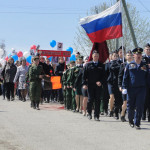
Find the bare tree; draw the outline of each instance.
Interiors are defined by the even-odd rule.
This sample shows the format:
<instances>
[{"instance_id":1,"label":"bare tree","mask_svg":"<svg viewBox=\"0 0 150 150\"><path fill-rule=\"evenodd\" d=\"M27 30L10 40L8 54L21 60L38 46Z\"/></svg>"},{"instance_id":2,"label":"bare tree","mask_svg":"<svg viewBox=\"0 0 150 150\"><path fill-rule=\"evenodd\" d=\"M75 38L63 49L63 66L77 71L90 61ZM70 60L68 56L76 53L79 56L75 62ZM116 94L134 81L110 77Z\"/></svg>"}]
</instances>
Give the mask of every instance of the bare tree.
<instances>
[{"instance_id":1,"label":"bare tree","mask_svg":"<svg viewBox=\"0 0 150 150\"><path fill-rule=\"evenodd\" d=\"M131 18L132 23L135 33L137 40L138 45L141 47L143 47L147 42L148 44L150 33L150 24L148 19L143 19L140 15L139 13L134 6L129 3L127 3L128 10ZM92 42L91 42L83 28L79 25L77 28L76 34L74 40L74 49L75 51L79 51L83 56L89 55L90 52L92 48ZM126 16L125 17L124 8L122 13L123 31L123 36L124 42L123 40L124 45L126 48L126 50L135 48L134 47L134 46L130 32ZM93 15L101 12L105 10L111 6L116 2L116 0L112 0L108 3L104 2L98 6L95 6L90 9L87 14L87 16L89 15ZM116 49L116 40L114 39L106 41L110 52ZM119 38L119 46L123 45L122 44L122 40L123 39Z\"/></svg>"},{"instance_id":2,"label":"bare tree","mask_svg":"<svg viewBox=\"0 0 150 150\"><path fill-rule=\"evenodd\" d=\"M3 51L3 55L0 56L0 58L2 58L6 57L6 52L5 45L5 41L3 39L0 44L0 47Z\"/></svg>"}]
</instances>

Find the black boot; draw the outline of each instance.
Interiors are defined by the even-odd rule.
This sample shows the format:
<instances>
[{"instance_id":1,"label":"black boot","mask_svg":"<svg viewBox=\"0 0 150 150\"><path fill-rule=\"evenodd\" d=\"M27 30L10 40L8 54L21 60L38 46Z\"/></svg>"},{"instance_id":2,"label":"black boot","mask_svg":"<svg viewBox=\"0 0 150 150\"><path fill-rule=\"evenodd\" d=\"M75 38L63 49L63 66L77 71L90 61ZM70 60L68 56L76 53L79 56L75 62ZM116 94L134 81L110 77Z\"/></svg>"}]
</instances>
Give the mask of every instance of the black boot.
<instances>
[{"instance_id":1,"label":"black boot","mask_svg":"<svg viewBox=\"0 0 150 150\"><path fill-rule=\"evenodd\" d=\"M126 121L125 116L121 116L121 121L124 122Z\"/></svg>"},{"instance_id":2,"label":"black boot","mask_svg":"<svg viewBox=\"0 0 150 150\"><path fill-rule=\"evenodd\" d=\"M36 105L36 109L39 110L40 110L39 106L39 102L37 102Z\"/></svg>"},{"instance_id":3,"label":"black boot","mask_svg":"<svg viewBox=\"0 0 150 150\"><path fill-rule=\"evenodd\" d=\"M109 117L113 117L113 113L115 112L111 111L109 113Z\"/></svg>"},{"instance_id":4,"label":"black boot","mask_svg":"<svg viewBox=\"0 0 150 150\"><path fill-rule=\"evenodd\" d=\"M32 102L32 105L33 109L36 109L36 106L35 102Z\"/></svg>"}]
</instances>

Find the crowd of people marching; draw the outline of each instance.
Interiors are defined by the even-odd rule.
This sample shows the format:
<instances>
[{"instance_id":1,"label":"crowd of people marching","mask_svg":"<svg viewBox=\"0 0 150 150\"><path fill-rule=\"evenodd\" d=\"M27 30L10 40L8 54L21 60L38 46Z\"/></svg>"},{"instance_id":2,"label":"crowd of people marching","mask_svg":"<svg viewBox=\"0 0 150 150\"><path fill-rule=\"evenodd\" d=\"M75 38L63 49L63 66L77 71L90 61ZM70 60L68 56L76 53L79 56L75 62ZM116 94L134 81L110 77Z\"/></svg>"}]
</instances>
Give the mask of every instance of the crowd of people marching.
<instances>
[{"instance_id":1,"label":"crowd of people marching","mask_svg":"<svg viewBox=\"0 0 150 150\"><path fill-rule=\"evenodd\" d=\"M63 57L59 57L59 62L57 65L51 63L49 59L46 59L38 54L32 59L32 63L30 66L26 66L26 59L22 57L20 61L14 62L13 58L9 58L5 66L1 70L1 94L4 100L13 101L17 97L24 102L28 99L30 99L32 108L39 110L39 104L44 102L48 103L57 101L64 105L64 109L80 113L87 116L90 121L92 118L92 110L94 110L94 117L95 121L99 121L100 115L105 115L110 117L114 117L118 120L120 116L122 122L126 122L126 114L128 114L129 123L131 127L135 127L136 129L140 129L140 123L141 119L150 121L150 78L149 74L150 62L150 44L145 44L144 50L141 48L136 48L133 50L126 51L124 47L120 47L119 49L114 51L109 55L109 59L103 64L99 61L99 53L95 49L92 54L93 61L88 61L88 56L83 58L78 51L76 54L76 61L72 61L67 65L66 65ZM60 76L61 78L62 88L57 90L52 90L51 76ZM143 50L145 54L142 55Z\"/></svg>"}]
</instances>

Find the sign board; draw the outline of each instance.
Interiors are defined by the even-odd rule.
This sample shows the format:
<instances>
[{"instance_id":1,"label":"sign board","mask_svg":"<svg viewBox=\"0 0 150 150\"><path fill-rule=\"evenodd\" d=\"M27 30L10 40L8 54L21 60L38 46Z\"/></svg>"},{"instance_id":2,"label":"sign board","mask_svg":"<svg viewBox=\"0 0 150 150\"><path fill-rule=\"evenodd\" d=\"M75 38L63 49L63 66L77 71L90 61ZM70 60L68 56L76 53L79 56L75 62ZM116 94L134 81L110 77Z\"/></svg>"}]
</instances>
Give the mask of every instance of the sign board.
<instances>
[{"instance_id":1,"label":"sign board","mask_svg":"<svg viewBox=\"0 0 150 150\"><path fill-rule=\"evenodd\" d=\"M62 51L48 50L38 50L38 53L42 56L49 56L62 57L71 57L71 52L69 51Z\"/></svg>"},{"instance_id":2,"label":"sign board","mask_svg":"<svg viewBox=\"0 0 150 150\"><path fill-rule=\"evenodd\" d=\"M63 49L63 43L59 42L57 44L57 49L58 51L62 51Z\"/></svg>"}]
</instances>

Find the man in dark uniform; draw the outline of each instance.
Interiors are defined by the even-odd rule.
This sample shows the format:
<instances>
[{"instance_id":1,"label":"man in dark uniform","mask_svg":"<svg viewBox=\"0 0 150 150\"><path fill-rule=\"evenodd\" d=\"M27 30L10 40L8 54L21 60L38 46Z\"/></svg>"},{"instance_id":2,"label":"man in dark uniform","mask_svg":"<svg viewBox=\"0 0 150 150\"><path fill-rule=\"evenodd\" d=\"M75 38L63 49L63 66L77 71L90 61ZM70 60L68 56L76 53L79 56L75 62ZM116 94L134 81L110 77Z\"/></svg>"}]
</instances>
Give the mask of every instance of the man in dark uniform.
<instances>
[{"instance_id":1,"label":"man in dark uniform","mask_svg":"<svg viewBox=\"0 0 150 150\"><path fill-rule=\"evenodd\" d=\"M123 61L125 61L124 55L125 56L125 47L122 47L121 45L117 52L119 57L118 59L119 64L122 64L123 63ZM122 49L123 49L123 50ZM124 54L123 54L124 53ZM123 59L124 59L124 60Z\"/></svg>"},{"instance_id":2,"label":"man in dark uniform","mask_svg":"<svg viewBox=\"0 0 150 150\"><path fill-rule=\"evenodd\" d=\"M64 72L66 68L65 69L66 66L64 60L64 58L63 57L59 57L59 63L56 67L56 68L55 72L56 76L60 76L62 80L63 72ZM59 89L58 91L58 95L60 103L63 104L63 94L62 89Z\"/></svg>"},{"instance_id":3,"label":"man in dark uniform","mask_svg":"<svg viewBox=\"0 0 150 150\"><path fill-rule=\"evenodd\" d=\"M134 61L133 61L126 66L125 71L123 78L123 81L122 85L123 89L122 92L123 94L127 94L127 104L129 123L132 128L133 127L135 126L136 129L140 129L140 123L144 107L146 92L146 88L148 72L148 68L146 64L142 62L142 55L143 49L141 48L136 48L132 51L134 55Z\"/></svg>"},{"instance_id":4,"label":"man in dark uniform","mask_svg":"<svg viewBox=\"0 0 150 150\"><path fill-rule=\"evenodd\" d=\"M122 84L124 72L126 65L130 63L132 60L133 62L133 55L131 50L128 50L126 53L126 62L122 63L120 67L118 78L118 84L120 92L122 92ZM126 121L125 117L125 113L127 105L127 94L122 94L123 103L122 107L121 116L121 121L124 122Z\"/></svg>"},{"instance_id":5,"label":"man in dark uniform","mask_svg":"<svg viewBox=\"0 0 150 150\"><path fill-rule=\"evenodd\" d=\"M94 100L95 100L95 105L94 110L95 108L94 117L95 121L101 121L99 120L100 108L100 96L102 88L104 76L105 69L104 71L104 65L98 61L99 59L99 53L95 50L94 50L92 55L93 61L90 62L85 65L83 72L83 87L84 89L88 89L88 100L87 107L88 115L88 119L92 120L92 108Z\"/></svg>"},{"instance_id":6,"label":"man in dark uniform","mask_svg":"<svg viewBox=\"0 0 150 150\"><path fill-rule=\"evenodd\" d=\"M150 122L150 45L148 42L145 46L144 50L145 54L144 56L143 54L143 62L147 64L149 69L148 80L148 84L146 90L146 98L144 108L143 117L142 115L142 120L146 120L146 112L148 112L148 122Z\"/></svg>"}]
</instances>

